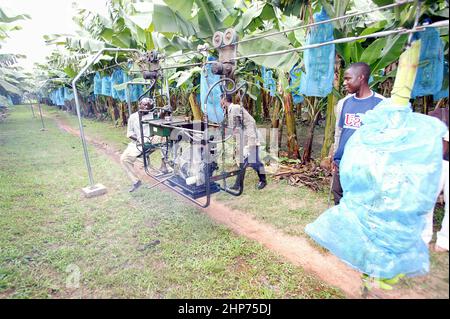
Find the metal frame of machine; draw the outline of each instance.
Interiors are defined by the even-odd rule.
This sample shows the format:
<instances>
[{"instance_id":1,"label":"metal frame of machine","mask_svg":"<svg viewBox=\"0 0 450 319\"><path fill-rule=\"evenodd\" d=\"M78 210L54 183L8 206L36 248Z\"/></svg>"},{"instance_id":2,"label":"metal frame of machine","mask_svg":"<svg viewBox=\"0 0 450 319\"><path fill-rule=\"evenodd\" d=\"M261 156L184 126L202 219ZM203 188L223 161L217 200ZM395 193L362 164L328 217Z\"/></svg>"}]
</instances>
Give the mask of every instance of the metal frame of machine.
<instances>
[{"instance_id":1,"label":"metal frame of machine","mask_svg":"<svg viewBox=\"0 0 450 319\"><path fill-rule=\"evenodd\" d=\"M156 107L156 84L158 80L163 80L158 52L152 51L143 56L139 60L144 79L152 81L150 87L140 96L139 100L149 93L154 102L154 108L149 111L152 115L150 119L145 119L144 112L138 110L141 134L138 146L143 155L144 169L146 173L157 181L150 189L162 184L201 207L207 207L210 203L211 194L221 190L235 196L241 195L243 191L243 183L239 184L239 190L228 189L226 182L227 178L240 175L244 178L246 167L243 163L243 123L240 123L239 135L240 157L238 170L225 171L225 143L232 135L227 136L228 126L228 115L225 111L225 118L221 124L211 124L205 111L203 121L192 121L181 118L172 118L172 110L166 81L167 91L165 95L161 86L161 95L168 99L168 105L161 107ZM209 97L212 91L216 86L220 85L222 92L229 94L239 93L242 101L247 89L247 83L243 82L237 85L234 79L234 73L237 63L232 59L236 57L237 45L233 44L237 38L234 29L229 29L224 32L216 32L213 37L213 43L219 54L219 60L212 62L211 71L222 77L209 87L204 101L205 109ZM162 165L160 169L152 168L148 157L157 150L162 153ZM222 145L222 170L218 173L214 173L218 168L218 144ZM198 174L187 177L183 172L190 171L195 163ZM151 136L144 136L143 125L149 125ZM158 135L164 142L152 143L150 138ZM187 150L182 150L181 141L189 145ZM184 152L190 152L188 159L183 163ZM199 202L198 198L206 197L205 202ZM167 165L171 168L172 172L168 172ZM222 180L222 185L216 183ZM243 111L241 106L241 117Z\"/></svg>"}]
</instances>

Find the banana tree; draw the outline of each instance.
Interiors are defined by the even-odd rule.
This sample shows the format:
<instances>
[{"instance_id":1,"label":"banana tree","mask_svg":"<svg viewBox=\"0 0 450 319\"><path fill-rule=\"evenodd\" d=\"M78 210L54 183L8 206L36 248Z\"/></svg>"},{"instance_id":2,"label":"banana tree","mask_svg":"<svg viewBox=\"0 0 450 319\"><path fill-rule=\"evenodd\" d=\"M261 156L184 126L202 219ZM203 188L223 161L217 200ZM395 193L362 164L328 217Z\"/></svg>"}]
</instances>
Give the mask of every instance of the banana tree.
<instances>
[{"instance_id":1,"label":"banana tree","mask_svg":"<svg viewBox=\"0 0 450 319\"><path fill-rule=\"evenodd\" d=\"M28 77L24 73L21 67L16 66L17 60L26 57L22 55L1 53L0 56L0 99L2 104L9 105L11 96L18 98L25 92L30 91L29 84L24 80ZM14 15L6 13L4 9L0 8L0 48L5 40L10 37L10 32L21 29L20 25L13 24L18 20L29 19L30 17L25 14Z\"/></svg>"}]
</instances>

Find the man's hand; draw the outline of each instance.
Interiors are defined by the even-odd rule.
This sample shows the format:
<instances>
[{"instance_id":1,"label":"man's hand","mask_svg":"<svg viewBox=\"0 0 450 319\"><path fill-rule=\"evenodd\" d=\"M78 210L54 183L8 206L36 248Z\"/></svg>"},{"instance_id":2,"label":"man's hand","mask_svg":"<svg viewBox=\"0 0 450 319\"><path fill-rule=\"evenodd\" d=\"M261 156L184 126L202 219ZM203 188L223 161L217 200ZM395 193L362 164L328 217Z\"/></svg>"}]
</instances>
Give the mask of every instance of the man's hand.
<instances>
[{"instance_id":1,"label":"man's hand","mask_svg":"<svg viewBox=\"0 0 450 319\"><path fill-rule=\"evenodd\" d=\"M332 164L332 173L338 173L339 171L339 166L337 165L335 161L333 161Z\"/></svg>"}]
</instances>

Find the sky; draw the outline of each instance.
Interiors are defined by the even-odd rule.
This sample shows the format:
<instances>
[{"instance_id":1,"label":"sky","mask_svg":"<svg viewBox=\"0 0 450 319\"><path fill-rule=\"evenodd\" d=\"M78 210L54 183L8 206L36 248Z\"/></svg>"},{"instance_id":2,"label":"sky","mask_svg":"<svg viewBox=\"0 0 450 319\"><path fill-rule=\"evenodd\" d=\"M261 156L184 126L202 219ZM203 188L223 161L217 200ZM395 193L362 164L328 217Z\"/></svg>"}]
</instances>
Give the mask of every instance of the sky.
<instances>
[{"instance_id":1,"label":"sky","mask_svg":"<svg viewBox=\"0 0 450 319\"><path fill-rule=\"evenodd\" d=\"M106 12L105 0L0 0L0 7L7 12L8 15L15 14L27 14L31 16L31 19L23 20L17 20L16 23L22 27L22 30L10 32L10 37L2 46L0 53L10 53L27 55L27 59L19 59L19 64L24 67L27 71L31 71L35 62L45 63L45 56L49 55L52 50L52 46L47 46L43 38L44 34L51 34L74 33L76 26L72 19L75 13L72 3L75 2L79 7L93 10L102 13Z\"/></svg>"}]
</instances>

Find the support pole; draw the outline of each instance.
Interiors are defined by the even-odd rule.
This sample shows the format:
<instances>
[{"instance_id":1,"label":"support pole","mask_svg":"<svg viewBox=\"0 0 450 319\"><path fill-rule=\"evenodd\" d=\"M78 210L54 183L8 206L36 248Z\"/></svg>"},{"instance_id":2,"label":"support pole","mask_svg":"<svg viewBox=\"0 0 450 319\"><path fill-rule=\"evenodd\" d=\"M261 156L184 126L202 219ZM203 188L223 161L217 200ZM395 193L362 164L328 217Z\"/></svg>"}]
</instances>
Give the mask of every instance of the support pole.
<instances>
[{"instance_id":1,"label":"support pole","mask_svg":"<svg viewBox=\"0 0 450 319\"><path fill-rule=\"evenodd\" d=\"M33 104L31 101L30 106L32 113L34 119L36 117L34 111Z\"/></svg>"},{"instance_id":2,"label":"support pole","mask_svg":"<svg viewBox=\"0 0 450 319\"><path fill-rule=\"evenodd\" d=\"M87 146L81 117L81 113L80 106L76 84L80 78L87 70L97 59L102 53L106 51L117 52L135 52L139 53L139 50L135 49L106 48L104 48L97 52L97 53L93 58L77 75L72 82L72 86L74 94L77 114L79 124L80 136L83 148L85 161L87 169L89 180L89 186L82 189L86 197L93 197L102 195L106 193L107 189L101 184L95 184L90 163Z\"/></svg>"},{"instance_id":3,"label":"support pole","mask_svg":"<svg viewBox=\"0 0 450 319\"><path fill-rule=\"evenodd\" d=\"M43 131L46 131L46 128L45 127L43 118L42 113L41 105L39 96L37 97L38 99L38 106L40 114L41 124L42 122L42 128L39 130Z\"/></svg>"},{"instance_id":4,"label":"support pole","mask_svg":"<svg viewBox=\"0 0 450 319\"><path fill-rule=\"evenodd\" d=\"M127 102L128 108L128 118L130 117L132 113L131 110L131 98L129 88L130 82L127 82L126 87Z\"/></svg>"}]
</instances>

